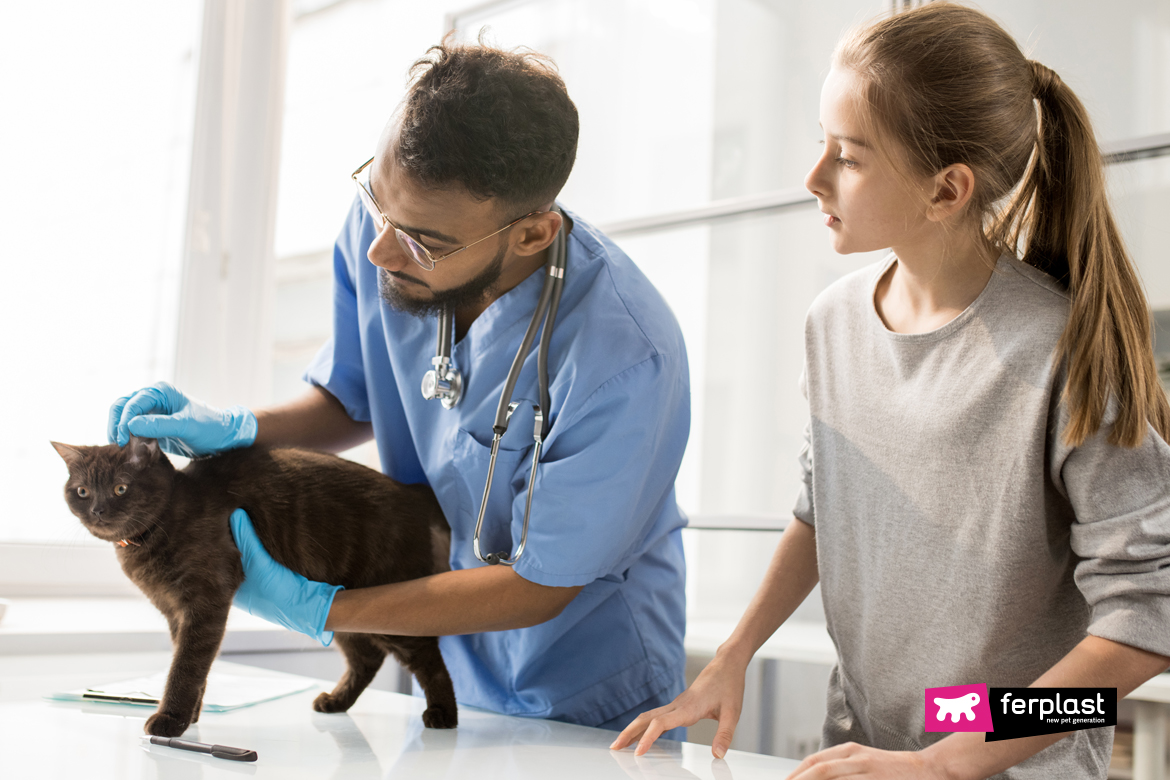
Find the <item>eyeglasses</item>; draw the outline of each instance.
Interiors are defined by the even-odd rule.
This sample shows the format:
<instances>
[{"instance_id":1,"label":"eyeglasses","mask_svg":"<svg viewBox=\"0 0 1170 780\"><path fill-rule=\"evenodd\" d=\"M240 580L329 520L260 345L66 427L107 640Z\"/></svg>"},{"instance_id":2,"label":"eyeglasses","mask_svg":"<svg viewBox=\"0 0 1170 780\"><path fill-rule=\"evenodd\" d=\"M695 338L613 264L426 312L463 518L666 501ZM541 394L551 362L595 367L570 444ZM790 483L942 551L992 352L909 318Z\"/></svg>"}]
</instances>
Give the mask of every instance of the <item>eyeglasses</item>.
<instances>
[{"instance_id":1,"label":"eyeglasses","mask_svg":"<svg viewBox=\"0 0 1170 780\"><path fill-rule=\"evenodd\" d=\"M391 222L381 210L373 196L368 184L359 179L359 175L372 164L375 158L371 158L354 172L351 176L357 186L360 198L367 211L379 226L380 232L388 226L394 229L396 239L406 254L425 270L433 270L437 262L448 258L504 231L524 219L540 212L534 211L517 218L503 227L487 236L439 256L434 255L406 232Z\"/></svg>"}]
</instances>

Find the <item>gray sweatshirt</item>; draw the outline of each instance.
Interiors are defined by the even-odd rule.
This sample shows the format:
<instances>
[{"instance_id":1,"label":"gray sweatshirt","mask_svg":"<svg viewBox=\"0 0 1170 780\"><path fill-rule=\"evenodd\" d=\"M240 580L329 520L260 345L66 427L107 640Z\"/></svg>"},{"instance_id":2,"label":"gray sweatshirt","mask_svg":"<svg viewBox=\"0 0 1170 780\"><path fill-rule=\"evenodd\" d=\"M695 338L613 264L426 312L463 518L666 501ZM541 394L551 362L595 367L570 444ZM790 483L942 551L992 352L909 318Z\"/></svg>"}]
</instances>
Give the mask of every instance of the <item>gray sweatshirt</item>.
<instances>
[{"instance_id":1,"label":"gray sweatshirt","mask_svg":"<svg viewBox=\"0 0 1170 780\"><path fill-rule=\"evenodd\" d=\"M840 279L817 298L807 315L805 385L811 415L796 517L814 526L825 615L840 657L831 677L822 748L850 740L885 749L916 751L947 735L924 732L924 688L977 683L1003 687L1028 686L1090 634L1170 656L1170 447L1150 428L1140 448L1124 449L1108 445L1109 412L1100 432L1075 449L1062 441L1068 413L1061 401L1063 378L1055 350L1069 313L1068 296L1049 276L1013 258L1001 258L983 293L953 321L927 334L896 334L885 328L872 303L876 283L894 257ZM1113 728L1078 732L1002 774L1004 778L1105 777L1111 752Z\"/></svg>"}]
</instances>

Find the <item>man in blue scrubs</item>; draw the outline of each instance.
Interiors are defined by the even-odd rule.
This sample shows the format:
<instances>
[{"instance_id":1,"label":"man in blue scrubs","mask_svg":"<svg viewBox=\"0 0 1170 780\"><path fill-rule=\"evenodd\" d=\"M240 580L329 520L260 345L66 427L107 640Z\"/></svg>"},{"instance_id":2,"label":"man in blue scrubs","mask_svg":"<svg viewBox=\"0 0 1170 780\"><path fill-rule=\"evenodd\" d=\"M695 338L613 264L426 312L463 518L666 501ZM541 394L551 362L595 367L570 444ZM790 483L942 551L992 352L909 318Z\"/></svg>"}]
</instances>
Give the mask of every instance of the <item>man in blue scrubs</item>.
<instances>
[{"instance_id":1,"label":"man in blue scrubs","mask_svg":"<svg viewBox=\"0 0 1170 780\"><path fill-rule=\"evenodd\" d=\"M539 57L474 46L444 46L416 64L413 85L359 179L364 190L355 200L334 249L334 334L306 370L312 389L297 401L265 410L211 409L162 384L117 401L111 410L110 438L124 444L130 434L181 441L193 453L209 453L254 442L342 450L375 436L384 472L403 483L429 483L451 525L450 571L414 581L351 591L305 580L267 559L242 511L232 517L248 577L238 597L254 612L325 640L331 630L438 636L459 702L499 712L621 729L642 711L668 703L683 690L684 576L680 513L672 489L689 431L689 371L680 330L666 303L630 259L601 233L571 212L551 210L576 158L577 113L554 69ZM536 479L527 547L515 567L482 565L472 554L472 536L487 472L493 419L503 385L541 291L547 254L563 222L568 235L565 281L550 348L551 421ZM525 360L512 400L522 402L502 442L481 540L482 552L515 551L520 539L533 441L533 404L539 404L535 348ZM452 410L423 397L418 387L435 353L437 311L444 305L455 310L454 364L462 371L463 395Z\"/></svg>"}]
</instances>

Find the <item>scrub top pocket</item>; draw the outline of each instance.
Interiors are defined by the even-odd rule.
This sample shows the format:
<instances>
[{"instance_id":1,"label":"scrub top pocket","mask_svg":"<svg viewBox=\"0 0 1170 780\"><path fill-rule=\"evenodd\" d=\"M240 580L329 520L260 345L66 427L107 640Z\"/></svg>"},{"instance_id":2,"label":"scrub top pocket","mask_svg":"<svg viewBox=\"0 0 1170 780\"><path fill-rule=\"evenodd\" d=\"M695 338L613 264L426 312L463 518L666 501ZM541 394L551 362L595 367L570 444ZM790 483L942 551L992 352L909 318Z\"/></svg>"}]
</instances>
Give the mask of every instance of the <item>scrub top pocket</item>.
<instances>
[{"instance_id":1,"label":"scrub top pocket","mask_svg":"<svg viewBox=\"0 0 1170 780\"><path fill-rule=\"evenodd\" d=\"M481 554L515 551L520 538L512 539L513 505L518 493L525 489L533 444L532 429L534 419L528 402L523 401L511 421L497 454L495 473L480 539ZM486 443L482 443L476 435L464 429L459 429L456 434L450 467L453 471L447 484L458 486L461 495L457 501L458 507L452 522L452 565L466 568L482 565L474 556L472 542L477 517L488 473L491 449L490 427ZM520 414L527 405L527 415Z\"/></svg>"}]
</instances>

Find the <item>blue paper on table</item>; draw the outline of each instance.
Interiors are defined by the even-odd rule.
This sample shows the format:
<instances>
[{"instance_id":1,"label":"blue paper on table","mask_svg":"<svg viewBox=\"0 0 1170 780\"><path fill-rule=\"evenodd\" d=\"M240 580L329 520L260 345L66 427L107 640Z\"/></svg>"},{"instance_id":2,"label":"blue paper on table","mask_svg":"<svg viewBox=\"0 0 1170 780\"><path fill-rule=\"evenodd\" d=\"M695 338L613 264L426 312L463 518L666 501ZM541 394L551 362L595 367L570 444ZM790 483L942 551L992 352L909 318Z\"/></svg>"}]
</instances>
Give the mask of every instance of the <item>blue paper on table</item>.
<instances>
[{"instance_id":1,"label":"blue paper on table","mask_svg":"<svg viewBox=\"0 0 1170 780\"><path fill-rule=\"evenodd\" d=\"M311 680L292 676L248 676L224 674L213 671L209 676L201 710L208 712L223 712L257 704L301 692L316 686ZM165 688L166 672L155 675L70 691L51 693L44 698L54 701L101 702L157 707Z\"/></svg>"}]
</instances>

